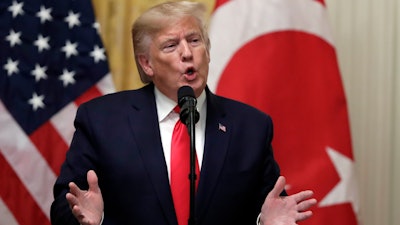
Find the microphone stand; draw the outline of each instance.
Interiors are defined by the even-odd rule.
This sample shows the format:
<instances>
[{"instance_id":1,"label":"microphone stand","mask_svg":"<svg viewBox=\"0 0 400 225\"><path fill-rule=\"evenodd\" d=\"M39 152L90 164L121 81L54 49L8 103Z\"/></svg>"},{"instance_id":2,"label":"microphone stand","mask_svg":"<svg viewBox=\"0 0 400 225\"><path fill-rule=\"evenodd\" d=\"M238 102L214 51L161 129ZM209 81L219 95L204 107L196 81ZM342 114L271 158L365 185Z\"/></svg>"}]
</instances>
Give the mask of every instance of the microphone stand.
<instances>
[{"instance_id":1,"label":"microphone stand","mask_svg":"<svg viewBox=\"0 0 400 225\"><path fill-rule=\"evenodd\" d=\"M195 106L194 108L193 106L194 110L189 113L189 120L187 125L190 138L190 172L189 176L190 182L190 209L188 225L194 225L196 224L195 211L195 207L196 185L196 181L197 177L195 167L196 169L196 160L195 139L195 112Z\"/></svg>"},{"instance_id":2,"label":"microphone stand","mask_svg":"<svg viewBox=\"0 0 400 225\"><path fill-rule=\"evenodd\" d=\"M196 108L197 101L195 98L193 90L190 86L182 86L178 91L178 103L181 109L180 114L180 120L187 126L189 134L190 140L190 172L188 177L190 181L190 205L188 223L190 225L196 225L195 207L196 187L196 179L198 179L196 173L196 161L195 138L195 125L199 119L199 114Z\"/></svg>"}]
</instances>

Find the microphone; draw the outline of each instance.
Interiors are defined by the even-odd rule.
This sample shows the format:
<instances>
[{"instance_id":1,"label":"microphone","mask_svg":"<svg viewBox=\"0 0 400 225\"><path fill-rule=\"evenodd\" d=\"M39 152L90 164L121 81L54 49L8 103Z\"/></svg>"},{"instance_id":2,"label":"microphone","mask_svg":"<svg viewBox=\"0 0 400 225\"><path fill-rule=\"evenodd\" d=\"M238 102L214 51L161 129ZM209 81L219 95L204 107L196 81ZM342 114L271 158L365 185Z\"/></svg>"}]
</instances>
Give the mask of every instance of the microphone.
<instances>
[{"instance_id":1,"label":"microphone","mask_svg":"<svg viewBox=\"0 0 400 225\"><path fill-rule=\"evenodd\" d=\"M193 89L189 86L183 86L178 89L178 104L180 108L180 118L181 122L188 126L190 122L190 114L193 114L194 124L198 122L199 120L199 113L196 109L197 100L196 100Z\"/></svg>"}]
</instances>

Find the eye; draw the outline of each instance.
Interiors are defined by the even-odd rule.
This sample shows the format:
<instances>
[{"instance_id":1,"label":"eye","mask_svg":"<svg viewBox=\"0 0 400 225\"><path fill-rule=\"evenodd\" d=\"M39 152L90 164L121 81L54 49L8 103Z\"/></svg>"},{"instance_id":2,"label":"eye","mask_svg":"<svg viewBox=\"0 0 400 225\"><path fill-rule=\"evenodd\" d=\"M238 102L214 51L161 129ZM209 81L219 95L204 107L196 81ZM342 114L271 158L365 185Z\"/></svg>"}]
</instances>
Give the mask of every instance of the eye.
<instances>
[{"instance_id":1,"label":"eye","mask_svg":"<svg viewBox=\"0 0 400 225\"><path fill-rule=\"evenodd\" d=\"M165 52L170 52L174 50L176 48L177 44L175 43L165 43L167 44L163 45L162 50Z\"/></svg>"},{"instance_id":2,"label":"eye","mask_svg":"<svg viewBox=\"0 0 400 225\"><path fill-rule=\"evenodd\" d=\"M197 46L201 44L201 39L197 37L190 39L189 41L192 46Z\"/></svg>"},{"instance_id":3,"label":"eye","mask_svg":"<svg viewBox=\"0 0 400 225\"><path fill-rule=\"evenodd\" d=\"M200 34L196 32L194 33L193 33L187 36L186 41L187 39L187 42L193 46L197 46L201 44L202 43L202 39Z\"/></svg>"}]
</instances>

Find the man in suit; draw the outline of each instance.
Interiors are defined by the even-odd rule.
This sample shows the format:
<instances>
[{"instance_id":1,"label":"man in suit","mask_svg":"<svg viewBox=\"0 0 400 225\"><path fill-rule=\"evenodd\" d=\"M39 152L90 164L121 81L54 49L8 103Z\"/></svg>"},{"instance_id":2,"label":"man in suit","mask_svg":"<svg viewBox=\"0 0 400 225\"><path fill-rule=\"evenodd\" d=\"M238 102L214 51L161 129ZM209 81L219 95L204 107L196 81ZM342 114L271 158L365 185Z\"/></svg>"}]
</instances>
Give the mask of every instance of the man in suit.
<instances>
[{"instance_id":1,"label":"man in suit","mask_svg":"<svg viewBox=\"0 0 400 225\"><path fill-rule=\"evenodd\" d=\"M132 30L135 58L142 81L148 84L140 89L116 93L98 98L81 105L78 110L75 121L76 131L59 176L54 187L54 200L51 210L51 224L120 225L136 224L141 225L186 225L189 215L185 214L183 220L179 218L171 186L172 160L172 140L174 125L180 116L173 110L178 103L177 90L183 86L190 86L194 91L201 119L195 125L196 141L195 145L200 171L196 196L195 218L196 224L210 225L219 224L238 224L242 225L258 223L266 225L294 225L298 221L309 218L313 213L307 210L316 203L311 191L304 191L293 195L281 197L284 192L285 179L280 176L279 167L274 159L271 144L273 133L272 121L269 116L247 105L215 95L206 86L208 71L210 45L203 19L205 10L202 4L190 2L162 3L150 9L137 19Z\"/></svg>"}]
</instances>

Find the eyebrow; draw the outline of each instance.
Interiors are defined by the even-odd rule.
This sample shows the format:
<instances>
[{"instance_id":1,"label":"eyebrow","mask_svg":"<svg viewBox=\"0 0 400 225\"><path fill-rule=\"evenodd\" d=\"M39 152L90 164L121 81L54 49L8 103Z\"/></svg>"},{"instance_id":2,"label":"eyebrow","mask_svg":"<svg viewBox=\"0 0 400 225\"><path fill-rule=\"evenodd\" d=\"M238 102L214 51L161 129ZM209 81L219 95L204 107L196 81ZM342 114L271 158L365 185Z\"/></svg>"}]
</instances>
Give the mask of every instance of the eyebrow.
<instances>
[{"instance_id":1,"label":"eyebrow","mask_svg":"<svg viewBox=\"0 0 400 225\"><path fill-rule=\"evenodd\" d=\"M180 39L174 34L167 34L163 36L166 36L165 40L163 37L161 40L162 43L170 41L175 41L173 40ZM193 30L195 31L191 31L187 34L185 34L185 38L196 35L202 36L201 33L202 32L197 31Z\"/></svg>"}]
</instances>

